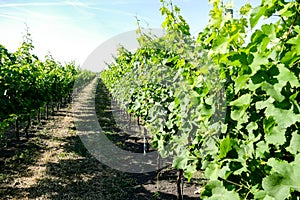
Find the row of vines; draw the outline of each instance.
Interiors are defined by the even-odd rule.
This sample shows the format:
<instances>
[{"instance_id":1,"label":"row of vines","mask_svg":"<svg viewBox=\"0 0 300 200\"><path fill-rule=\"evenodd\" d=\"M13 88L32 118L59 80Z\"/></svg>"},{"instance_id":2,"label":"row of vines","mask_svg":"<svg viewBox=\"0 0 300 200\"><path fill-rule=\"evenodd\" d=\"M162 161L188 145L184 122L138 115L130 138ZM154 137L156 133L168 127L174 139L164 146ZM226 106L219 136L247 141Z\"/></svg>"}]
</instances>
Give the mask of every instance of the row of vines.
<instances>
[{"instance_id":1,"label":"row of vines","mask_svg":"<svg viewBox=\"0 0 300 200\"><path fill-rule=\"evenodd\" d=\"M32 53L34 48L30 34L28 33L24 36L24 40L16 52L11 53L2 45L0 45L0 131L4 132L13 125L15 127L16 137L18 141L20 138L20 128L21 124L26 124L24 130L28 137L28 130L30 126L32 118L37 116L39 121L41 117L41 113L44 113L46 119L48 118L49 110L57 107L58 110L61 105L70 102L75 80L88 79L92 79L96 75L84 70L78 70L74 62L66 63L64 66L53 58L50 54L45 57L45 61L39 60L37 56Z\"/></svg>"},{"instance_id":2,"label":"row of vines","mask_svg":"<svg viewBox=\"0 0 300 200\"><path fill-rule=\"evenodd\" d=\"M100 76L114 97L124 109L143 120L151 133L153 145L163 157L171 156L173 160L173 167L183 171L185 176L190 180L197 171L203 171L208 181L200 193L201 199L298 199L300 194L300 78L300 0L262 0L260 5L254 8L248 3L241 7L238 14L232 15L231 8L217 0L209 0L212 5L209 23L196 39L190 33L190 27L180 14L180 9L169 2L162 0L161 14L166 17L162 25L166 33L161 38L145 32L139 27L138 31L140 47L133 52L121 47L116 58ZM272 17L272 23L268 23L264 20Z\"/></svg>"}]
</instances>

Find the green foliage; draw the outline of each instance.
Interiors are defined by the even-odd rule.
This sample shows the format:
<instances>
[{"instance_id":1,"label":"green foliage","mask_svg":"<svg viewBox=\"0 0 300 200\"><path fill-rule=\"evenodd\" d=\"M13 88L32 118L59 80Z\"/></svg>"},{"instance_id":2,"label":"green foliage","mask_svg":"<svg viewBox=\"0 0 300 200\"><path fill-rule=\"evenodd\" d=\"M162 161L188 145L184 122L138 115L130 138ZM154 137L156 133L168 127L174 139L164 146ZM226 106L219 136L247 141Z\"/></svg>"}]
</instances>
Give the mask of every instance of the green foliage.
<instances>
[{"instance_id":1,"label":"green foliage","mask_svg":"<svg viewBox=\"0 0 300 200\"><path fill-rule=\"evenodd\" d=\"M75 78L75 81L72 86L73 87L77 89L77 92L81 90L87 84L96 77L97 74L94 72L92 72L86 69L82 69L78 68L77 71L77 73L75 77L72 78Z\"/></svg>"},{"instance_id":2,"label":"green foliage","mask_svg":"<svg viewBox=\"0 0 300 200\"><path fill-rule=\"evenodd\" d=\"M114 97L129 112L142 118L148 127L153 137L153 146L157 148L163 157L173 156L173 167L184 170L186 176L190 179L197 170L204 170L208 182L201 194L202 199L295 199L300 193L298 171L299 167L300 85L300 51L299 47L300 19L300 1L263 0L259 6L253 9L249 3L240 8L240 18L233 18L230 14L226 14L227 7L222 5L219 0L211 0L213 7L209 14L211 18L208 25L198 36L197 41L190 36L189 28L179 12L179 8L162 0L161 14L166 17L162 25L167 33L162 37L158 38L140 33L140 47L134 52L121 48L115 62L106 70L101 73L101 77ZM257 27L261 20L277 15L277 21ZM222 110L226 108L226 116L222 115ZM224 101L224 106L220 103L220 99Z\"/></svg>"},{"instance_id":3,"label":"green foliage","mask_svg":"<svg viewBox=\"0 0 300 200\"><path fill-rule=\"evenodd\" d=\"M53 59L51 55L47 55L44 62L40 61L37 56L31 53L34 48L30 34L28 33L24 36L24 40L23 42L16 52L10 53L4 46L0 45L0 129L4 129L12 119L29 114L48 103L55 102L60 102L62 98L67 98L70 93L72 92L75 79L77 72L74 62L66 63L65 67Z\"/></svg>"}]
</instances>

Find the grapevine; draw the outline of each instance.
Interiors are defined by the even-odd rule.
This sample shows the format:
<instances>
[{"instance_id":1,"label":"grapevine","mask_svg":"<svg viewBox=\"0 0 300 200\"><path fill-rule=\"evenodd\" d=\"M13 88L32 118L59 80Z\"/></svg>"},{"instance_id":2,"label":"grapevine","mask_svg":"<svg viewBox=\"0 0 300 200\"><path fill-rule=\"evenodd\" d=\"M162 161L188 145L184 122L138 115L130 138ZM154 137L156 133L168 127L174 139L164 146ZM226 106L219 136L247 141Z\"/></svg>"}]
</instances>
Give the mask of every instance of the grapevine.
<instances>
[{"instance_id":1,"label":"grapevine","mask_svg":"<svg viewBox=\"0 0 300 200\"><path fill-rule=\"evenodd\" d=\"M299 68L300 54L300 3L295 0L290 1L278 0L271 1L263 0L259 6L254 8L249 4L242 5L238 18L225 11L231 8L217 0L211 0L212 5L209 24L194 40L189 31L189 26L180 14L180 8L162 0L161 14L166 17L162 25L167 33L162 37L158 38L138 30L140 47L134 52L121 48L115 62L109 65L109 69L102 72L101 77L114 97L129 112L143 119L152 136L153 146L157 148L161 156L173 156L173 167L184 171L184 175L190 180L198 170L204 171L208 182L201 192L201 198L206 199L296 199L300 191L298 180L300 157L299 153L300 97L300 72ZM276 21L259 26L262 20L277 15ZM224 120L213 116L226 109ZM225 106L220 106L220 98L224 100Z\"/></svg>"},{"instance_id":2,"label":"grapevine","mask_svg":"<svg viewBox=\"0 0 300 200\"><path fill-rule=\"evenodd\" d=\"M50 54L46 56L44 62L38 59L36 55L32 54L34 48L30 33L27 32L21 45L17 51L11 53L2 45L0 45L0 114L0 131L4 133L11 123L14 123L17 141L20 137L20 129L19 131L20 122L25 120L27 124L24 130L28 138L28 130L32 120L37 114L40 121L41 110L46 110L46 119L47 117L51 106L54 111L54 106L58 107L65 102L70 102L74 85L75 79L87 81L95 77L95 73L93 73L79 69L74 62L65 63L64 66L53 58Z\"/></svg>"}]
</instances>

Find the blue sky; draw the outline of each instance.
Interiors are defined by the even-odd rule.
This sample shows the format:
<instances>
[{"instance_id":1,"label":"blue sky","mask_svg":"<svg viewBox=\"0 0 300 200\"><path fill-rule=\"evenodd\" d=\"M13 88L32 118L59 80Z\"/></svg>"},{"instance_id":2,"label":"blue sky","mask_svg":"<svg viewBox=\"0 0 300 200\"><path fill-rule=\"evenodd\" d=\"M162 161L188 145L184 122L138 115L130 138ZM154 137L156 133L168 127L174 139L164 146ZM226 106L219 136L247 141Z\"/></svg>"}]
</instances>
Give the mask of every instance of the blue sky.
<instances>
[{"instance_id":1,"label":"blue sky","mask_svg":"<svg viewBox=\"0 0 300 200\"><path fill-rule=\"evenodd\" d=\"M159 0L71 0L59 1L55 0L49 1L30 0L26 1L18 0L0 0L0 43L4 45L11 51L15 51L19 46L22 41L22 35L25 31L26 23L32 36L35 47L35 53L42 59L49 50L58 61L66 61L75 60L81 65L95 48L112 37L127 31L135 30L137 28L135 17L136 15L141 21L142 26L148 26L151 28L159 28L163 19L159 10L161 4ZM184 17L190 25L192 34L197 35L198 32L204 28L208 21L208 14L210 7L207 0L173 0L174 4L179 6ZM241 5L248 1L246 0L236 0L235 4ZM260 0L252 0L252 5L257 5Z\"/></svg>"}]
</instances>

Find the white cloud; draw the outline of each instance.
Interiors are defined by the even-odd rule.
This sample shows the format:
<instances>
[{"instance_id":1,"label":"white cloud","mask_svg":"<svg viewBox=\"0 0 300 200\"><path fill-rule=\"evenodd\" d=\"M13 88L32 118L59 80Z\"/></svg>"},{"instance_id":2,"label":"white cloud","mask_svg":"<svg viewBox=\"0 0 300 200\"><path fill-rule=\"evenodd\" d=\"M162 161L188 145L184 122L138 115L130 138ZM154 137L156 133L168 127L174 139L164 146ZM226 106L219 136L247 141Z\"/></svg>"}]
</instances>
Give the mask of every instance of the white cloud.
<instances>
[{"instance_id":1,"label":"white cloud","mask_svg":"<svg viewBox=\"0 0 300 200\"><path fill-rule=\"evenodd\" d=\"M6 14L0 14L0 17L2 17L15 20L24 22L24 19L20 17L12 15Z\"/></svg>"},{"instance_id":2,"label":"white cloud","mask_svg":"<svg viewBox=\"0 0 300 200\"><path fill-rule=\"evenodd\" d=\"M66 2L29 2L25 3L10 3L0 4L0 8L8 8L25 7L41 6L45 7L46 5L47 7L50 6L57 6L66 5Z\"/></svg>"}]
</instances>

